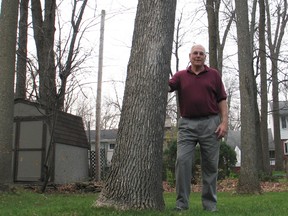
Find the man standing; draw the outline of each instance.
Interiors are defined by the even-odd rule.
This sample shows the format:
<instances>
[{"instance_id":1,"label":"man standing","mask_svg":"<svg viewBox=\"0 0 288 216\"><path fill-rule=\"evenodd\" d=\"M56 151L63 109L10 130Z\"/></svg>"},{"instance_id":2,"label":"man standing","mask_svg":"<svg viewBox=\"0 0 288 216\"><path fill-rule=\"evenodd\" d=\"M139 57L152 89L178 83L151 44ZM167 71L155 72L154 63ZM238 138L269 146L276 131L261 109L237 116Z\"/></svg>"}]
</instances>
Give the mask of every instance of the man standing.
<instances>
[{"instance_id":1,"label":"man standing","mask_svg":"<svg viewBox=\"0 0 288 216\"><path fill-rule=\"evenodd\" d=\"M169 81L170 92L177 90L178 94L181 117L178 122L178 135L177 148L176 171L176 191L177 195L176 206L176 210L181 211L189 208L189 199L191 188L192 166L195 149L198 142L200 146L201 156L202 185L203 183L202 194L202 201L203 209L209 211L216 211L217 198L216 191L218 171L218 167L220 143L219 140L226 135L228 124L228 113L226 98L227 97L221 77L218 71L205 65L206 55L205 48L200 44L192 46L189 56L191 65L185 70L177 72Z\"/></svg>"}]
</instances>

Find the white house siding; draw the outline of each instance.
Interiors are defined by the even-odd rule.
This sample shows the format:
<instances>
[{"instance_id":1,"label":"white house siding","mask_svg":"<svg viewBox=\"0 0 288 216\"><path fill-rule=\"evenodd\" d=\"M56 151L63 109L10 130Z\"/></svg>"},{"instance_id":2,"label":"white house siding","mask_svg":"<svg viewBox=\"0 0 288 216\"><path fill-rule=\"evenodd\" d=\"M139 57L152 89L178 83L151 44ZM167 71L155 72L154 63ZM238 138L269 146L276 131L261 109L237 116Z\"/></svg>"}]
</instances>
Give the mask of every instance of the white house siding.
<instances>
[{"instance_id":1,"label":"white house siding","mask_svg":"<svg viewBox=\"0 0 288 216\"><path fill-rule=\"evenodd\" d=\"M281 117L280 115L280 136L282 140L288 139L288 116L286 116L286 123L287 127L286 128L282 128L282 124ZM274 138L274 129L273 124L274 120L273 115L270 114L268 117L269 117L269 121L268 121L270 126L271 126L272 135Z\"/></svg>"},{"instance_id":2,"label":"white house siding","mask_svg":"<svg viewBox=\"0 0 288 216\"><path fill-rule=\"evenodd\" d=\"M55 154L55 176L54 183L59 184L63 184L81 181L85 181L88 180L88 150L85 148L78 147L74 146L59 144L56 145Z\"/></svg>"},{"instance_id":3,"label":"white house siding","mask_svg":"<svg viewBox=\"0 0 288 216\"><path fill-rule=\"evenodd\" d=\"M281 116L280 119L280 135L282 140L288 139L288 124L287 119L288 121L288 116L286 116L286 128L283 128L282 125Z\"/></svg>"},{"instance_id":4,"label":"white house siding","mask_svg":"<svg viewBox=\"0 0 288 216\"><path fill-rule=\"evenodd\" d=\"M287 129L285 130L283 129L280 131L281 135L281 139L288 139L288 130Z\"/></svg>"},{"instance_id":5,"label":"white house siding","mask_svg":"<svg viewBox=\"0 0 288 216\"><path fill-rule=\"evenodd\" d=\"M236 167L240 167L241 165L241 151L237 145L234 150L235 150L236 154L237 161L235 165Z\"/></svg>"}]
</instances>

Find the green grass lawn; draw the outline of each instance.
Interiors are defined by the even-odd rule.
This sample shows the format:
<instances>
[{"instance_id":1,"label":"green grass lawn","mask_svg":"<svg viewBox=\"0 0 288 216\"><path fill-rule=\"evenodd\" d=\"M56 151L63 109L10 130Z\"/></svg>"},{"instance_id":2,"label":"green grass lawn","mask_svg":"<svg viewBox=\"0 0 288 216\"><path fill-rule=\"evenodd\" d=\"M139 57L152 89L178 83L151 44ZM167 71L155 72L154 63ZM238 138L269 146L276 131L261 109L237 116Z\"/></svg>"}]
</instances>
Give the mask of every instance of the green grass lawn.
<instances>
[{"instance_id":1,"label":"green grass lawn","mask_svg":"<svg viewBox=\"0 0 288 216\"><path fill-rule=\"evenodd\" d=\"M232 193L224 192L218 193L218 212L211 213L202 211L200 193L192 193L190 201L190 209L184 212L174 212L173 210L175 203L175 193L165 193L164 195L166 206L164 212L152 211L118 211L106 208L93 208L92 205L95 201L98 195L99 194L44 194L34 193L30 191L22 191L15 194L9 194L5 193L0 195L0 216L29 216L44 215L55 216L59 215L68 216L87 216L92 215L115 216L119 215L126 216L151 216L157 216L188 215L192 216L211 215L236 216L240 215L247 216L253 216L257 215L266 216L284 216L288 215L288 207L287 203L288 197L288 192L270 192L259 195L237 195Z\"/></svg>"}]
</instances>

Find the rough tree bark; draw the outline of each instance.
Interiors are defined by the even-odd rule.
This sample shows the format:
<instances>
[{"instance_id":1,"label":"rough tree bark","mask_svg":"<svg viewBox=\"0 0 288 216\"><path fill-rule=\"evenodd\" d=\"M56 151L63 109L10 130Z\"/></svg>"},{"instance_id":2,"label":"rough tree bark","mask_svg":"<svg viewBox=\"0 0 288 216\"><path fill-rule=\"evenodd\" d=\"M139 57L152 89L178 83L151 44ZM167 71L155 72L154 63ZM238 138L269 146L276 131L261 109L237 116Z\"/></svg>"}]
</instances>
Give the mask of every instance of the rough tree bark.
<instances>
[{"instance_id":1,"label":"rough tree bark","mask_svg":"<svg viewBox=\"0 0 288 216\"><path fill-rule=\"evenodd\" d=\"M18 10L19 0L2 0L1 4L0 25L0 66L0 78L1 82L0 89L0 130L1 128L0 138L0 191L3 191L9 189L9 184L12 184L13 180L12 175L12 148L13 136L12 138L13 130L13 118L14 96L14 84L15 64L16 44L17 32Z\"/></svg>"},{"instance_id":2,"label":"rough tree bark","mask_svg":"<svg viewBox=\"0 0 288 216\"><path fill-rule=\"evenodd\" d=\"M209 63L210 67L214 68L218 70L218 51L217 53L218 47L218 43L217 45L219 34L219 28L218 24L219 20L219 9L221 1L219 0L206 0L206 8L208 20L208 24L209 42Z\"/></svg>"},{"instance_id":3,"label":"rough tree bark","mask_svg":"<svg viewBox=\"0 0 288 216\"><path fill-rule=\"evenodd\" d=\"M261 126L260 121L260 117L258 105L257 100L254 105L255 107L255 112L254 119L255 117L256 138L254 142L256 147L257 165L258 174L262 172L263 168L263 156L261 138L261 132L260 130ZM256 20L257 4L258 0L253 0L252 2L250 18L250 41L251 53L255 48L254 41L256 30ZM257 94L257 88L256 77L254 72L253 70L254 75L253 84L255 87L255 94ZM257 95L254 96L257 97Z\"/></svg>"},{"instance_id":4,"label":"rough tree bark","mask_svg":"<svg viewBox=\"0 0 288 216\"><path fill-rule=\"evenodd\" d=\"M54 106L56 98L56 89L55 76L56 74L54 58L54 44L55 22L55 16L56 0L45 0L44 7L44 20L42 14L42 8L40 0L31 0L32 16L34 35L35 42L36 46L37 54L39 69L38 68L39 76L39 93L38 100L40 103L45 105L49 108Z\"/></svg>"},{"instance_id":5,"label":"rough tree bark","mask_svg":"<svg viewBox=\"0 0 288 216\"><path fill-rule=\"evenodd\" d=\"M17 57L17 68L16 73L17 71L16 88L16 93L15 98L20 98L25 99L26 97L26 74L27 54L27 45L28 17L28 8L29 0L21 0L20 5L20 9L19 30L18 46Z\"/></svg>"},{"instance_id":6,"label":"rough tree bark","mask_svg":"<svg viewBox=\"0 0 288 216\"><path fill-rule=\"evenodd\" d=\"M223 62L223 53L226 42L227 37L229 32L231 28L232 23L235 18L235 12L236 11L232 10L232 6L231 2L223 2L226 8L231 8L227 17L227 24L224 29L222 38L220 37L219 22L219 16L220 6L222 1L218 0L217 1L211 0L206 0L206 7L208 22L209 47L209 65L217 69L222 76Z\"/></svg>"},{"instance_id":7,"label":"rough tree bark","mask_svg":"<svg viewBox=\"0 0 288 216\"><path fill-rule=\"evenodd\" d=\"M259 48L260 68L261 88L260 93L261 91L261 132L262 154L263 152L262 159L263 166L262 164L263 171L264 173L269 174L271 173L269 155L268 129L268 122L267 118L268 110L268 101L267 78L267 72L266 51L265 28L265 21L266 23L265 14L265 0L259 0L259 12L260 10L259 19Z\"/></svg>"},{"instance_id":8,"label":"rough tree bark","mask_svg":"<svg viewBox=\"0 0 288 216\"><path fill-rule=\"evenodd\" d=\"M111 206L120 209L151 209L164 210L164 205L162 179L162 155L165 115L167 100L168 82L172 49L176 0L168 0L164 1L154 0L139 0L138 2L131 53L128 66L125 91L124 95L122 112L116 141L117 145L113 157L111 170L105 185L98 199L95 204L97 206Z\"/></svg>"},{"instance_id":9,"label":"rough tree bark","mask_svg":"<svg viewBox=\"0 0 288 216\"><path fill-rule=\"evenodd\" d=\"M284 170L283 159L283 144L281 141L280 128L279 105L279 91L278 68L278 60L280 52L281 46L287 23L288 19L287 8L287 0L281 1L276 5L276 9L274 14L271 14L270 9L270 0L265 0L267 19L267 31L268 45L270 53L272 72L272 106L273 124L274 132L275 154L275 169L281 171L279 170ZM271 16L277 16L277 20L275 30L272 30Z\"/></svg>"},{"instance_id":10,"label":"rough tree bark","mask_svg":"<svg viewBox=\"0 0 288 216\"><path fill-rule=\"evenodd\" d=\"M236 12L236 20L238 44L238 54L240 87L241 109L241 168L239 181L237 189L238 193L260 193L261 189L258 176L257 163L257 154L256 149L257 135L256 120L255 115L257 115L258 110L256 109L257 105L257 89L254 81L252 49L250 39L249 23L248 16L248 7L247 0L239 1L235 0Z\"/></svg>"}]
</instances>

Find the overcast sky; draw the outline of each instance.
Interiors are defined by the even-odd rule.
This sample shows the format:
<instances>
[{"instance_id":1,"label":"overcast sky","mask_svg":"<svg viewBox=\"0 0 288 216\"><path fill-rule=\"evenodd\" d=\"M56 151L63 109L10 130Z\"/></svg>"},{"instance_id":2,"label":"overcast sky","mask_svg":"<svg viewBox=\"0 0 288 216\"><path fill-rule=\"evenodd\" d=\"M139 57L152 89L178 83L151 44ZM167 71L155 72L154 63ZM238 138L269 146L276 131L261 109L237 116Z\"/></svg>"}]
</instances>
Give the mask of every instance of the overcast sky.
<instances>
[{"instance_id":1,"label":"overcast sky","mask_svg":"<svg viewBox=\"0 0 288 216\"><path fill-rule=\"evenodd\" d=\"M87 49L94 47L93 56L87 63L93 72L84 78L84 82L93 82L92 86L93 88L91 92L94 98L96 98L96 86L98 70L100 19L101 11L105 10L106 14L105 18L104 49L102 84L102 98L107 97L114 97L115 93L113 89L115 85L118 90L119 95L123 94L124 85L120 83L125 81L126 77L127 66L130 54L136 11L138 0L89 0L85 12L86 19L95 19L97 23L85 37L86 43L85 45ZM208 44L206 33L200 28L205 28L206 18L203 14L198 17L194 18L194 24L191 24L191 18L188 14L194 14L199 4L199 0L177 0L177 7L176 16L179 16L180 12L183 11L183 22L182 31L186 32L184 44L179 51L180 51L180 69L186 68L188 61L188 54L193 43L202 43L204 46ZM59 9L60 16L67 21L70 19L71 13L71 8L72 0L64 0ZM34 43L33 38L33 33L29 32L31 39L29 43L29 51L33 50ZM175 64L172 57L172 71L175 72ZM60 31L56 29L55 40L59 40L57 34ZM196 20L197 26L195 25L195 18Z\"/></svg>"},{"instance_id":2,"label":"overcast sky","mask_svg":"<svg viewBox=\"0 0 288 216\"><path fill-rule=\"evenodd\" d=\"M103 72L103 96L113 96L114 92L110 93L112 80L119 81L125 81L126 75L127 65L129 58L134 26L134 21L136 13L137 4L138 0L97 0L97 11L99 15L102 9L106 11L105 29L104 38L104 49ZM177 15L179 16L180 12L183 11L183 18L184 22L182 31L187 31L183 47L180 50L180 70L186 67L188 63L188 54L193 43L202 43L205 47L208 43L206 33L199 34L196 32L202 32L201 28L205 28L206 16L202 17L196 17L198 25L200 26L193 25L191 29L191 17L189 17L189 13L193 14L197 7L199 1L187 0L177 0ZM175 73L175 64L172 58L172 69ZM119 84L117 88L122 88ZM119 91L123 91L123 89L119 89ZM188 22L188 16L190 20ZM99 38L95 39L99 41ZM194 31L190 30L193 28ZM100 25L98 29L100 29Z\"/></svg>"}]
</instances>

